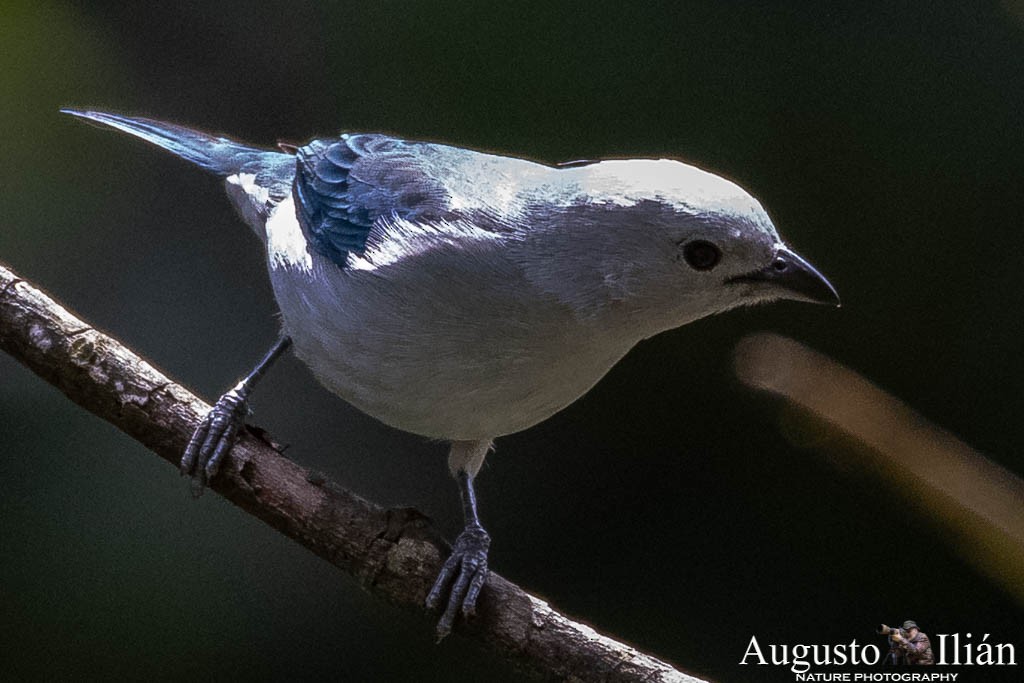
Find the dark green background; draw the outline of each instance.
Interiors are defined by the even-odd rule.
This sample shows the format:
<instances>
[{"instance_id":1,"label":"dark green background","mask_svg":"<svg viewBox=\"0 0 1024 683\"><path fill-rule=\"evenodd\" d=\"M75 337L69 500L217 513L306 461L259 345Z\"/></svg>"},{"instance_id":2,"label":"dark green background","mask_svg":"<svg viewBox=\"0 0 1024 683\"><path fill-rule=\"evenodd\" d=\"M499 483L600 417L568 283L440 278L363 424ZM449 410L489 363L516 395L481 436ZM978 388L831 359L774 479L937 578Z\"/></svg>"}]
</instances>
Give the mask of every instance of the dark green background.
<instances>
[{"instance_id":1,"label":"dark green background","mask_svg":"<svg viewBox=\"0 0 1024 683\"><path fill-rule=\"evenodd\" d=\"M275 309L257 242L235 216L216 180L153 148L58 115L59 106L91 106L160 117L266 144L352 130L380 130L553 161L608 156L677 156L734 179L759 197L789 241L830 276L844 298L841 310L786 303L711 318L643 343L585 398L539 427L500 440L479 481L482 515L493 536L492 567L568 612L690 670L726 681L793 679L786 670L736 666L752 634L764 643L876 642L874 624L916 618L927 632L985 632L1024 651L1024 611L947 543L948 535L867 472L839 464L840 439L824 434L807 447L785 438L792 415L780 402L742 388L730 371L731 348L749 331L769 329L795 337L849 365L1018 474L1022 473L1024 170L1024 10L1019 2L669 2L653 3L451 2L277 3L264 2L88 3L5 0L0 12L0 259L206 397L215 397L251 365L276 336ZM435 647L430 616L397 611L364 594L352 580L213 495L194 502L176 471L6 358L0 357L0 676L6 679L114 677L387 680L506 680L517 674L458 635ZM453 536L460 526L455 487L445 471L443 446L388 429L323 391L291 357L269 376L255 400L256 421L290 446L289 456L384 504L417 505ZM973 670L960 680L994 680L995 673Z\"/></svg>"}]
</instances>

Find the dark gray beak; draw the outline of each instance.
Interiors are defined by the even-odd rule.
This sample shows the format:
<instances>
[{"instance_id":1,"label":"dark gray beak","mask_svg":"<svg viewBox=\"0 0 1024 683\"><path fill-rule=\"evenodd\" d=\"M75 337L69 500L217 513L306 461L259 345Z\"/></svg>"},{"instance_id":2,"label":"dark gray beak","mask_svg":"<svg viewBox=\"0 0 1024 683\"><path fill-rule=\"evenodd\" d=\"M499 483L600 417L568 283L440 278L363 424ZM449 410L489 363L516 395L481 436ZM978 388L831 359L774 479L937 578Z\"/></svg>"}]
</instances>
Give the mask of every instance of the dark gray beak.
<instances>
[{"instance_id":1,"label":"dark gray beak","mask_svg":"<svg viewBox=\"0 0 1024 683\"><path fill-rule=\"evenodd\" d=\"M779 248L769 266L761 270L732 278L730 282L763 283L778 291L781 297L788 299L836 306L840 305L839 295L829 281L811 264L795 253L785 248Z\"/></svg>"}]
</instances>

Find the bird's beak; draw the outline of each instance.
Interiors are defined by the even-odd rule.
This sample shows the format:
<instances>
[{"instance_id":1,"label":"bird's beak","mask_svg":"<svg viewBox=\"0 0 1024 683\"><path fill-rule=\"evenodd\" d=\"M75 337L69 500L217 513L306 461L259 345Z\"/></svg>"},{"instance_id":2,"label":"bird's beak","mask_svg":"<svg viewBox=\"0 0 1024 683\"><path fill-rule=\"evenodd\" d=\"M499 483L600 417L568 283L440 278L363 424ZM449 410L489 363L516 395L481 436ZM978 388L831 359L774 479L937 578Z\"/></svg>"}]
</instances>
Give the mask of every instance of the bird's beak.
<instances>
[{"instance_id":1,"label":"bird's beak","mask_svg":"<svg viewBox=\"0 0 1024 683\"><path fill-rule=\"evenodd\" d=\"M800 256L784 247L780 247L769 265L764 269L732 278L731 282L763 283L771 286L782 298L836 306L840 305L839 295L830 282L813 266Z\"/></svg>"}]
</instances>

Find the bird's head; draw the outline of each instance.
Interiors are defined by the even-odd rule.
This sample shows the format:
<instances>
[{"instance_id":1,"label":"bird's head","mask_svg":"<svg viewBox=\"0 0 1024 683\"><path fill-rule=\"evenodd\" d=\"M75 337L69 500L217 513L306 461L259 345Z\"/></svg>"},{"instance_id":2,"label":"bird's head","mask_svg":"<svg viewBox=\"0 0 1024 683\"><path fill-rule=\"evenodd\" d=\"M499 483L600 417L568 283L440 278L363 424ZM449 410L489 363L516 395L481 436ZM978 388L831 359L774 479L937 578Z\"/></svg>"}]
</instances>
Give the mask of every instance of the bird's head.
<instances>
[{"instance_id":1,"label":"bird's head","mask_svg":"<svg viewBox=\"0 0 1024 683\"><path fill-rule=\"evenodd\" d=\"M839 305L838 293L820 272L784 244L760 203L737 184L677 160L608 160L559 170L564 189L553 211L560 235L552 242L555 257L563 264L548 283L586 313L619 315L645 328L645 336L738 306L783 299Z\"/></svg>"}]
</instances>

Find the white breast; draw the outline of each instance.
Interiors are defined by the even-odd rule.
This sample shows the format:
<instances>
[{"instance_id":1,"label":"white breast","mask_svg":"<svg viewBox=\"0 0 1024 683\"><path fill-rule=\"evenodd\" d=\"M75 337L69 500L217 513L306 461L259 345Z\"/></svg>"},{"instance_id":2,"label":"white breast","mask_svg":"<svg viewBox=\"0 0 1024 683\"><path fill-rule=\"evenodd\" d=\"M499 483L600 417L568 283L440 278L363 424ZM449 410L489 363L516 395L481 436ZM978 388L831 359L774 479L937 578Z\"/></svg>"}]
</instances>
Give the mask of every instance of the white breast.
<instances>
[{"instance_id":1,"label":"white breast","mask_svg":"<svg viewBox=\"0 0 1024 683\"><path fill-rule=\"evenodd\" d=\"M292 338L296 355L306 363L321 383L354 406L392 426L429 437L456 440L482 440L525 429L557 412L586 392L634 343L584 321L562 301L529 282L521 265L510 260L504 238L466 225L408 226L397 222L343 269L309 247L297 219L291 196L274 206L250 174L240 174L227 179L228 193L243 217L265 243L270 278L282 317L284 332Z\"/></svg>"},{"instance_id":2,"label":"white breast","mask_svg":"<svg viewBox=\"0 0 1024 683\"><path fill-rule=\"evenodd\" d=\"M293 339L296 355L308 365L321 383L357 408L392 426L428 437L455 440L488 439L527 428L549 417L583 395L633 345L622 340L606 338L581 323L563 304L527 283L518 267L504 258L499 244L483 243L490 253L443 244L402 261L365 270L340 267L315 252L300 258L290 239L271 249L277 231L273 217L268 223L268 252L271 256L270 275L286 331Z\"/></svg>"}]
</instances>

